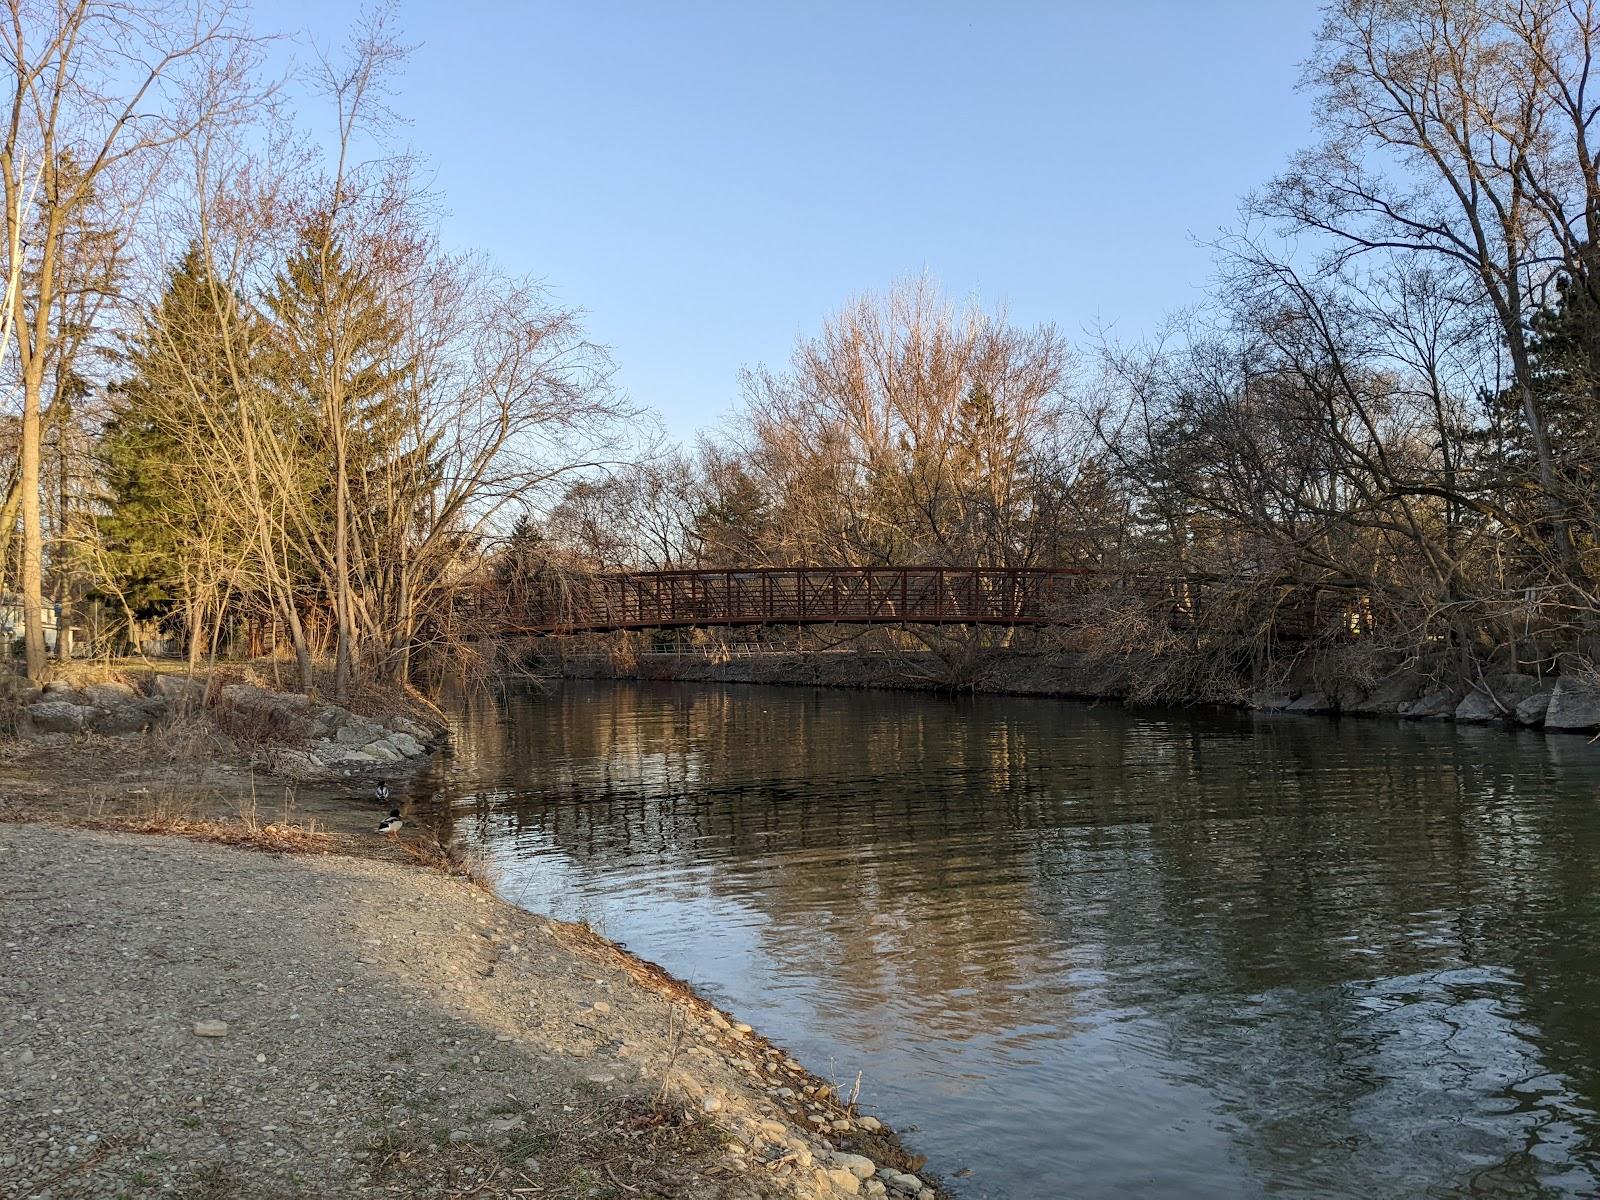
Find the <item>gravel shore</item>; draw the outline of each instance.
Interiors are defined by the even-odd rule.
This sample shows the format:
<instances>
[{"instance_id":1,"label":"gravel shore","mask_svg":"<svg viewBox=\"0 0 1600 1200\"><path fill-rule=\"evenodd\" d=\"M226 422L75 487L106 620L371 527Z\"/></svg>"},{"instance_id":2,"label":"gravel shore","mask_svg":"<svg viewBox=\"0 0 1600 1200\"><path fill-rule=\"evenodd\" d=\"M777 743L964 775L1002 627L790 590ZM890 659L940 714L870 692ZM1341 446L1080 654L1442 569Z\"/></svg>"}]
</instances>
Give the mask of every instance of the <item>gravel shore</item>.
<instances>
[{"instance_id":1,"label":"gravel shore","mask_svg":"<svg viewBox=\"0 0 1600 1200\"><path fill-rule=\"evenodd\" d=\"M886 1195L931 1200L934 1191L889 1165L912 1166L888 1131L840 1106L819 1079L670 979L584 930L524 913L458 878L395 863L338 855L275 855L179 838L0 823L0 1196L7 1200L115 1196L268 1197L345 1196L742 1197Z\"/></svg>"}]
</instances>

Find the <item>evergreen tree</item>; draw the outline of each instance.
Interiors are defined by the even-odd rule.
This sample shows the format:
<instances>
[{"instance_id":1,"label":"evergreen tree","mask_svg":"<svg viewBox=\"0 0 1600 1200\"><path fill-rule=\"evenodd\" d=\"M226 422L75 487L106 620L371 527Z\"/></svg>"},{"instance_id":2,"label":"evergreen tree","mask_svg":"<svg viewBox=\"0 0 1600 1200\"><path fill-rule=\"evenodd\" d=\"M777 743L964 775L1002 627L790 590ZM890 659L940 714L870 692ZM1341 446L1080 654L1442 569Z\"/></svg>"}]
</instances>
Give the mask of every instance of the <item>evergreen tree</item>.
<instances>
[{"instance_id":1,"label":"evergreen tree","mask_svg":"<svg viewBox=\"0 0 1600 1200\"><path fill-rule=\"evenodd\" d=\"M227 324L241 322L239 307L229 301L219 307L204 254L193 245L170 272L164 294L143 316L126 349L127 376L110 390L111 415L100 435L98 457L109 499L108 510L97 522L107 560L110 597L143 618L163 616L180 600L193 606L201 565L197 559L217 545L230 520L206 479L214 477L215 457L220 451L212 431L238 407L224 342Z\"/></svg>"}]
</instances>

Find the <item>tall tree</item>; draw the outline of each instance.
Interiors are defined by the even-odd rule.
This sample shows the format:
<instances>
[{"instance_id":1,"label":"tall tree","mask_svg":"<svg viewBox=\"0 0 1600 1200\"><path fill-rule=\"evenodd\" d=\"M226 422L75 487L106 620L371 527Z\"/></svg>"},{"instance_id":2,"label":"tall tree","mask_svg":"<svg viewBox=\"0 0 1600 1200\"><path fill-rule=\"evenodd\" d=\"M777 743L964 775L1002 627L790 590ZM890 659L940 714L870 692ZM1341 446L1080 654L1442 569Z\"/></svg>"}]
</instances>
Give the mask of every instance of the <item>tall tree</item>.
<instances>
[{"instance_id":1,"label":"tall tree","mask_svg":"<svg viewBox=\"0 0 1600 1200\"><path fill-rule=\"evenodd\" d=\"M23 529L21 588L25 617L26 666L30 677L41 678L46 670L43 612L44 545L40 488L43 401L50 373L58 368L59 296L72 262L70 240L97 195L116 194L125 211L135 211L148 192L150 176L164 165L163 149L184 138L237 96L248 65L245 38L228 0L200 0L176 5L125 0L67 0L52 5L6 0L1 55L13 72L0 147L8 278L21 280L11 293L12 321L23 393L18 481Z\"/></svg>"}]
</instances>

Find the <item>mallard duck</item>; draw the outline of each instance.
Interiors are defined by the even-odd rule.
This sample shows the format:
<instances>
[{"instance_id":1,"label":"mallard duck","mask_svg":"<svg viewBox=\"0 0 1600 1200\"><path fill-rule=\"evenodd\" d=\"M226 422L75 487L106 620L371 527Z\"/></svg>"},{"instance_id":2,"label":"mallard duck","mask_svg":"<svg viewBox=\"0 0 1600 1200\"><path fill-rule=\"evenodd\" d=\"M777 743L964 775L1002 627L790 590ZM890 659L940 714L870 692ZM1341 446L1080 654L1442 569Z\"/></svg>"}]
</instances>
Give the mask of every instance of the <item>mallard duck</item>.
<instances>
[{"instance_id":1,"label":"mallard duck","mask_svg":"<svg viewBox=\"0 0 1600 1200\"><path fill-rule=\"evenodd\" d=\"M375 796L376 800L381 804L385 804L389 801L390 791L387 781L381 781L376 785Z\"/></svg>"},{"instance_id":2,"label":"mallard duck","mask_svg":"<svg viewBox=\"0 0 1600 1200\"><path fill-rule=\"evenodd\" d=\"M388 817L382 820L377 827L377 832L381 834L397 834L403 824L399 809L392 809Z\"/></svg>"}]
</instances>

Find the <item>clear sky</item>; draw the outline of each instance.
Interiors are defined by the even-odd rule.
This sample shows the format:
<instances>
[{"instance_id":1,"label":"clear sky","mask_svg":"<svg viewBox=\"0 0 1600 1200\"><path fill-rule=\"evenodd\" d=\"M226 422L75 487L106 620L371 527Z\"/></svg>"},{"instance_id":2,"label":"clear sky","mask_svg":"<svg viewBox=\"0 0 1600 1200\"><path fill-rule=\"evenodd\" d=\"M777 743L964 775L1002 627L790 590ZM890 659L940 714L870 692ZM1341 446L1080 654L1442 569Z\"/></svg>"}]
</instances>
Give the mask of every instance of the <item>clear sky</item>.
<instances>
[{"instance_id":1,"label":"clear sky","mask_svg":"<svg viewBox=\"0 0 1600 1200\"><path fill-rule=\"evenodd\" d=\"M413 0L401 10L406 40L420 44L399 81L396 105L413 122L403 136L434 165L452 244L485 248L507 269L543 278L562 302L583 308L591 335L611 348L630 397L660 411L671 434L686 438L733 407L741 365L784 360L795 340L851 296L927 270L955 295L1006 304L1017 322L1052 321L1073 335L1105 326L1130 339L1152 329L1166 312L1198 301L1212 269L1202 240L1233 220L1240 195L1268 179L1312 135L1310 101L1293 88L1319 18L1314 0L1033 1L793 0L482 3ZM260 0L258 24L337 42L359 6L344 0Z\"/></svg>"}]
</instances>

